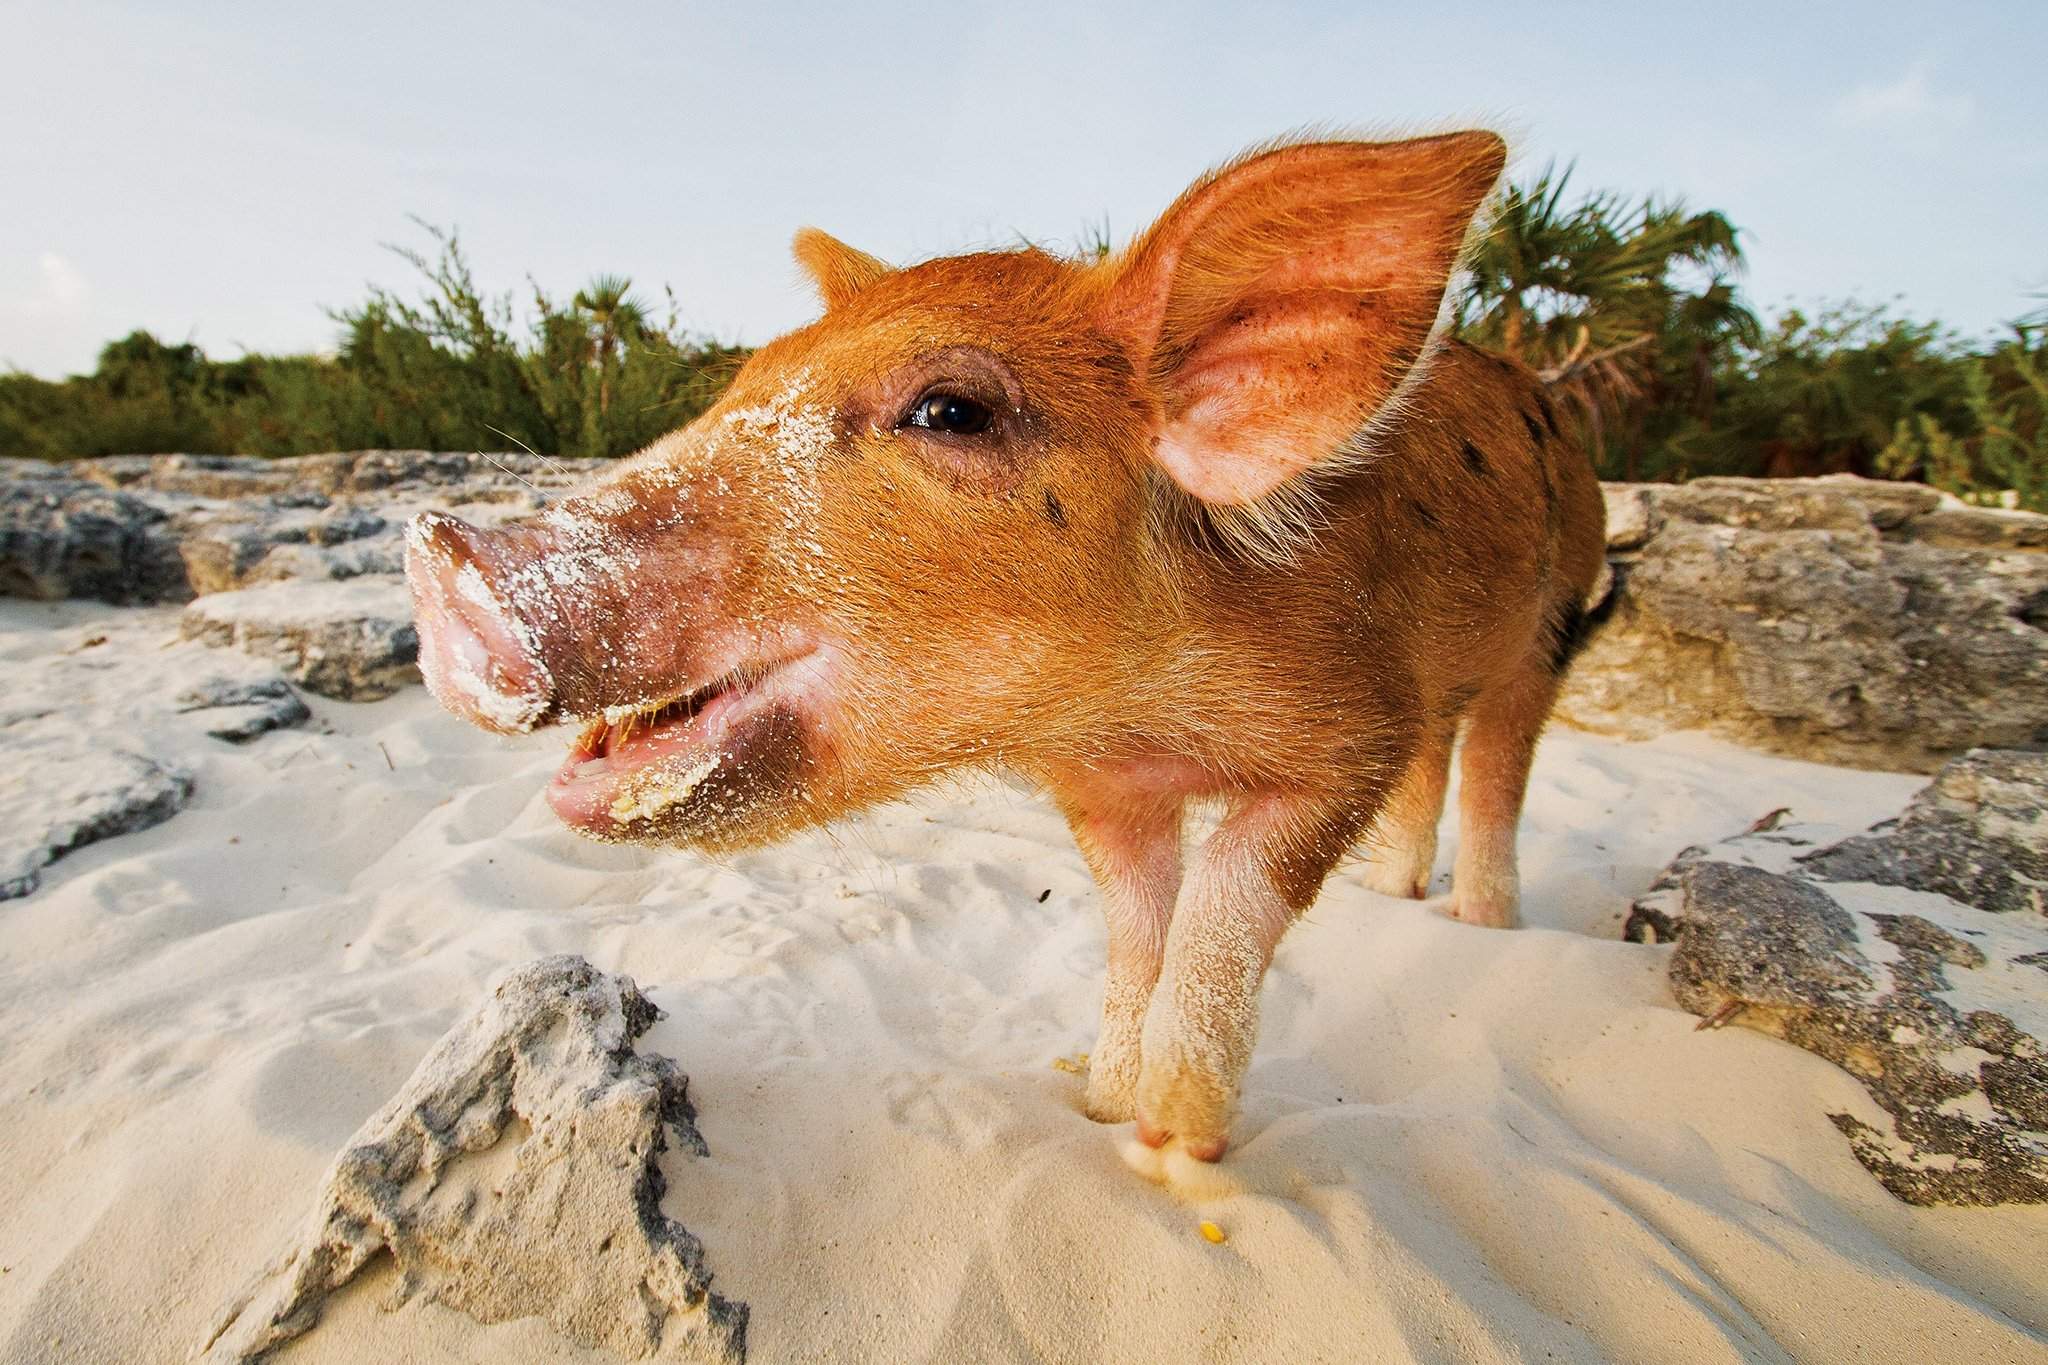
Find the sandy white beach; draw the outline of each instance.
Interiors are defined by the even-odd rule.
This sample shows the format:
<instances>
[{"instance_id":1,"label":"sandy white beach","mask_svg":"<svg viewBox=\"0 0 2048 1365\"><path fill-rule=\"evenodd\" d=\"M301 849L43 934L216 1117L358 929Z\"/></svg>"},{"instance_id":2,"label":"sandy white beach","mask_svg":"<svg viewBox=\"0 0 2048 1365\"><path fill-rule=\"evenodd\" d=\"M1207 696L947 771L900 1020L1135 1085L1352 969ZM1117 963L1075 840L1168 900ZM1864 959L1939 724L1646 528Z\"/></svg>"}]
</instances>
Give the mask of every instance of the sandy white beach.
<instances>
[{"instance_id":1,"label":"sandy white beach","mask_svg":"<svg viewBox=\"0 0 2048 1365\"><path fill-rule=\"evenodd\" d=\"M500 969L562 951L632 977L668 1014L641 1043L684 1068L711 1156L666 1154L667 1211L703 1239L720 1292L750 1304L752 1360L2048 1361L2048 1208L1914 1209L1895 1200L1857 1163L1827 1114L1882 1115L1852 1077L1806 1052L1741 1030L1699 1032L1664 984L1667 950L1617 940L1629 902L1683 846L1729 835L1778 806L1854 828L1892 814L1925 780L1768 758L1691 735L1627 744L1555 730L1540 752L1523 830L1526 929L1489 932L1371 894L1341 872L1278 954L1221 1197L1189 1203L1134 1175L1119 1152L1128 1135L1080 1115L1081 1076L1056 1066L1093 1042L1103 934L1086 871L1048 803L996 777L940 791L773 850L725 859L592 845L560 827L540 796L560 738L494 739L461 724L412 687L373 705L310 700L314 721L236 747L195 733L160 739L195 773L193 803L165 825L91 845L45 868L42 888L0 907L0 1356L8 1361L176 1361L205 1339L220 1304L297 1228L334 1153ZM384 1312L388 1266L355 1285L283 1362L595 1360L532 1320L487 1326L431 1303ZM0 653L35 659L112 628L137 669L175 633L176 613L0 601ZM132 721L83 699L77 721L119 743Z\"/></svg>"}]
</instances>

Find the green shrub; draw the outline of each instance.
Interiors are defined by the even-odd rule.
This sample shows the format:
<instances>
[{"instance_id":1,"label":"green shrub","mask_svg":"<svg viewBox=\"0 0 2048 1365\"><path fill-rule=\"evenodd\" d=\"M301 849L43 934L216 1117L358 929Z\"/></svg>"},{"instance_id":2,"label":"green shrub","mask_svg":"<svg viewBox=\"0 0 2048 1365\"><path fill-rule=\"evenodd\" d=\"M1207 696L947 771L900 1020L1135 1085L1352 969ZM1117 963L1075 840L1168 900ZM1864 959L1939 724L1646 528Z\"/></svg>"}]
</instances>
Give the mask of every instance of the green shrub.
<instances>
[{"instance_id":1,"label":"green shrub","mask_svg":"<svg viewBox=\"0 0 2048 1365\"><path fill-rule=\"evenodd\" d=\"M624 455L693 418L713 402L746 353L692 337L680 325L673 295L657 319L620 276L600 276L565 304L534 288L529 325L516 332L512 297L482 292L456 235L427 227L437 247L433 255L400 249L425 285L416 299L377 287L363 305L336 313L341 342L335 356L250 356L234 361L213 361L192 344L169 346L143 331L108 345L93 373L51 383L20 373L0 375L0 454L48 458L171 451L276 455L361 448L493 449L517 446L550 456Z\"/></svg>"}]
</instances>

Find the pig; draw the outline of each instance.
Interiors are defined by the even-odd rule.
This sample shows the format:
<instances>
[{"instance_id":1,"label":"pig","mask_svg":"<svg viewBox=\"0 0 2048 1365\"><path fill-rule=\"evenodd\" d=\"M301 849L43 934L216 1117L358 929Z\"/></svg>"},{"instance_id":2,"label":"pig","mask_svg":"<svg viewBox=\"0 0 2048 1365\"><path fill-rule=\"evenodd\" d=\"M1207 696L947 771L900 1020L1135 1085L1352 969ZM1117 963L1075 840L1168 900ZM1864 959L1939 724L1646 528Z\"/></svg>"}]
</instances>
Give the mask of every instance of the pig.
<instances>
[{"instance_id":1,"label":"pig","mask_svg":"<svg viewBox=\"0 0 2048 1365\"><path fill-rule=\"evenodd\" d=\"M903 795L945 773L999 764L1035 783L1059 806L1100 889L1108 962L1084 1111L1203 1162L1223 1157L1274 947L1348 852L1362 845L1368 885L1400 898L1426 895L1454 743L1461 742L1460 839L1446 913L1477 926L1517 921L1516 831L1534 747L1587 619L1603 548L1603 503L1588 459L1531 370L1442 335L1446 289L1506 157L1492 132L1464 131L1397 141L1292 141L1260 147L1201 178L1122 252L1080 261L1025 246L895 267L810 228L793 245L823 304L819 319L758 349L708 412L534 517L486 530L431 512L409 526L407 563L427 684L452 712L495 732L579 726L546 799L569 826L596 839L726 850L756 846ZM1221 816L1199 848L1184 848L1184 818L1197 801Z\"/></svg>"}]
</instances>

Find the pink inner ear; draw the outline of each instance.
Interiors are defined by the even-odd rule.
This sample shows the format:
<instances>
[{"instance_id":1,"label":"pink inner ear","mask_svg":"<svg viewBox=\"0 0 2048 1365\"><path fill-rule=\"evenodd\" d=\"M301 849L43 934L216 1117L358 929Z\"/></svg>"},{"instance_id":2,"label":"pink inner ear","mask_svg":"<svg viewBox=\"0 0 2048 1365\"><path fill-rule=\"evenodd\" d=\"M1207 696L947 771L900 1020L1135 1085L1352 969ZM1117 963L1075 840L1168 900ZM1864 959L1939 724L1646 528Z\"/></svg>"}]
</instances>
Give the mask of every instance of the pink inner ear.
<instances>
[{"instance_id":1,"label":"pink inner ear","mask_svg":"<svg viewBox=\"0 0 2048 1365\"><path fill-rule=\"evenodd\" d=\"M1253 503L1305 468L1284 445L1267 441L1254 448L1241 442L1224 451L1207 442L1200 430L1189 430L1186 424L1173 424L1158 438L1153 457L1175 483L1201 501L1212 505L1233 506Z\"/></svg>"},{"instance_id":2,"label":"pink inner ear","mask_svg":"<svg viewBox=\"0 0 2048 1365\"><path fill-rule=\"evenodd\" d=\"M1500 170L1504 148L1492 134L1468 133L1389 144L1325 143L1285 147L1247 159L1192 188L1130 252L1105 307L1105 321L1147 351L1164 408L1154 458L1181 487L1206 502L1235 506L1255 501L1343 448L1391 398L1427 343L1457 249L1473 213Z\"/></svg>"},{"instance_id":3,"label":"pink inner ear","mask_svg":"<svg viewBox=\"0 0 2048 1365\"><path fill-rule=\"evenodd\" d=\"M1357 432L1392 391L1426 337L1437 303L1430 289L1397 280L1367 235L1353 231L1321 250L1285 259L1247 289L1239 305L1194 338L1168 382L1168 417L1156 455L1174 481L1203 501L1229 505L1253 502L1334 452Z\"/></svg>"}]
</instances>

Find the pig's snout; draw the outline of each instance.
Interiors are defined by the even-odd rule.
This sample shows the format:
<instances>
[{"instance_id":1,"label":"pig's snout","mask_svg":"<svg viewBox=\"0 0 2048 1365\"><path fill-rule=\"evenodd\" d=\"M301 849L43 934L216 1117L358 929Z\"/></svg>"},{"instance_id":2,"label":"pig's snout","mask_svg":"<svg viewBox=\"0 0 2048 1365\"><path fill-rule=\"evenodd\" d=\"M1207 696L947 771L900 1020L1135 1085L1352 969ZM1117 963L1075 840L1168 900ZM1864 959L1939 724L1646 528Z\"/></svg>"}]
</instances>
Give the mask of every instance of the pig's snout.
<instances>
[{"instance_id":1,"label":"pig's snout","mask_svg":"<svg viewBox=\"0 0 2048 1365\"><path fill-rule=\"evenodd\" d=\"M414 606L419 638L419 661L424 680L436 699L456 714L484 728L504 734L533 729L550 712L555 688L533 630L509 602L503 579L511 566L531 555L533 549L515 544L517 530L486 531L444 514L429 512L416 516L406 530L406 574Z\"/></svg>"}]
</instances>

